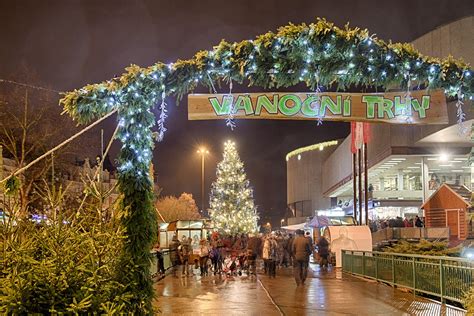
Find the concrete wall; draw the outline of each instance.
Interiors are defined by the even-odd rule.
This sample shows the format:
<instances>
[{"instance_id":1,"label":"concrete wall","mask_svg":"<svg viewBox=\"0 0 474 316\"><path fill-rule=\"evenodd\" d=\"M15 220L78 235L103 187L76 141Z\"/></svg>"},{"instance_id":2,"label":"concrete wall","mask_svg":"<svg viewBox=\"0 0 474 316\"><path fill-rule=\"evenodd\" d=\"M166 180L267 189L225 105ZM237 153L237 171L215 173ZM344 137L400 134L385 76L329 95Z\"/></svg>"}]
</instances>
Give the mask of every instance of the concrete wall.
<instances>
[{"instance_id":1,"label":"concrete wall","mask_svg":"<svg viewBox=\"0 0 474 316\"><path fill-rule=\"evenodd\" d=\"M423 54L435 57L444 57L451 55L456 58L460 58L474 66L474 43L473 39L474 27L474 16L470 16L440 27L424 35L412 42L415 48L419 50Z\"/></svg>"},{"instance_id":2,"label":"concrete wall","mask_svg":"<svg viewBox=\"0 0 474 316\"><path fill-rule=\"evenodd\" d=\"M352 163L351 148L351 138L348 136L324 162L322 166L322 193L326 192L330 188L344 180L347 176L351 174L352 170Z\"/></svg>"},{"instance_id":3,"label":"concrete wall","mask_svg":"<svg viewBox=\"0 0 474 316\"><path fill-rule=\"evenodd\" d=\"M395 144L398 146L407 146L408 139L407 135L409 131L406 127L398 127L380 123L380 124L370 124L370 132L371 136L368 148L368 159L369 167L376 164L391 154L391 147ZM349 180L352 176L352 166L351 139L350 134L323 164L322 189L323 194L337 185ZM393 139L392 135L397 135L398 132L401 135ZM393 127L396 127L396 132L392 131Z\"/></svg>"},{"instance_id":4,"label":"concrete wall","mask_svg":"<svg viewBox=\"0 0 474 316\"><path fill-rule=\"evenodd\" d=\"M321 184L323 172L322 174L323 163L330 155L337 146L329 146L320 151L319 149L301 153L301 160L298 160L298 155L291 157L287 163L287 202L288 204L300 201L311 200L311 210L330 208L330 198L324 198Z\"/></svg>"},{"instance_id":5,"label":"concrete wall","mask_svg":"<svg viewBox=\"0 0 474 316\"><path fill-rule=\"evenodd\" d=\"M450 55L456 58L460 58L469 64L474 65L474 16L470 16L440 27L420 37L412 42L413 46L421 53L427 55L440 58L444 58ZM449 125L432 125L430 126L420 126L414 129L418 140ZM455 102L449 102L448 107L449 121L451 125L456 123L456 111ZM463 108L467 115L467 119L474 118L473 106L471 101L466 101Z\"/></svg>"}]
</instances>

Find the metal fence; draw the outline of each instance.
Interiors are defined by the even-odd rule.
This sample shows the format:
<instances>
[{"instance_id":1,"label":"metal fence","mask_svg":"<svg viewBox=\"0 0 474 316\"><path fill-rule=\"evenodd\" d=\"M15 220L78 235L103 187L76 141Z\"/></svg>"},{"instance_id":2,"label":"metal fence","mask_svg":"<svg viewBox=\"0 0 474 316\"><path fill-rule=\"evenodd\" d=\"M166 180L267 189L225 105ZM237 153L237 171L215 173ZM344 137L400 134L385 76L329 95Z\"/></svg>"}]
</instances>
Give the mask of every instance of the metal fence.
<instances>
[{"instance_id":1,"label":"metal fence","mask_svg":"<svg viewBox=\"0 0 474 316\"><path fill-rule=\"evenodd\" d=\"M443 302L449 301L462 303L465 293L473 286L474 278L474 262L468 259L445 257L401 254L397 253L371 252L365 251L352 251L342 250L342 260L343 271L379 281L385 282L394 286L398 286L410 289L416 294L423 293L437 297Z\"/></svg>"},{"instance_id":2,"label":"metal fence","mask_svg":"<svg viewBox=\"0 0 474 316\"><path fill-rule=\"evenodd\" d=\"M162 251L164 267L165 271L170 268L172 267L171 259L170 258L170 250L164 250ZM158 261L156 253L153 253L151 265L150 270L151 275L153 276L157 275L158 271Z\"/></svg>"}]
</instances>

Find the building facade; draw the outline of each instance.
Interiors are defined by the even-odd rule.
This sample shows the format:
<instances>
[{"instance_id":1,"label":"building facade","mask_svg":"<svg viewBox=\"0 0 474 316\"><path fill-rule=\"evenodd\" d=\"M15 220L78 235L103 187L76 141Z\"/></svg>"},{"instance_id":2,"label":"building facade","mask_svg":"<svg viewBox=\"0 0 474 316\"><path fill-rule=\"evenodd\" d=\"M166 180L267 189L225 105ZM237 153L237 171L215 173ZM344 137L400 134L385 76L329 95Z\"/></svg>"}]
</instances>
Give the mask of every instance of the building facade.
<instances>
[{"instance_id":1,"label":"building facade","mask_svg":"<svg viewBox=\"0 0 474 316\"><path fill-rule=\"evenodd\" d=\"M448 102L449 125L392 125L380 123L370 125L370 141L368 145L368 157L369 216L372 220L386 218L424 216L421 206L443 183L466 187L469 191L474 189L474 173L468 161L473 145L470 133L460 134L457 122L456 106L455 102ZM319 214L331 214L331 210L339 213L343 210L347 215L353 213L353 204L351 139L350 135L345 139L337 141L319 151L318 144L297 150L298 154L288 154L287 159L287 198L289 213L293 216L287 223L292 224L304 222L307 218ZM437 57L452 55L474 64L474 44L471 40L474 34L474 17L471 16L441 27L415 40L412 44L422 53ZM472 101L466 100L463 109L466 114L466 126L470 132L474 119Z\"/></svg>"},{"instance_id":2,"label":"building facade","mask_svg":"<svg viewBox=\"0 0 474 316\"><path fill-rule=\"evenodd\" d=\"M62 169L56 176L56 181L62 185L68 197L79 197L83 195L87 185L92 183L92 181L97 180L100 175L101 178L102 192L108 192L102 204L104 209L109 208L118 199L117 182L114 172L110 172L107 170L97 171L97 166L91 166L88 157L77 165L71 165L66 169ZM0 148L0 181L18 169L18 167L15 161L11 159L3 157L1 145ZM4 188L3 184L0 188L0 211L3 211L3 208L8 209L7 205L15 205L19 195L12 195L4 193ZM39 210L40 212L44 212L44 210ZM37 211L31 210L33 213Z\"/></svg>"},{"instance_id":3,"label":"building facade","mask_svg":"<svg viewBox=\"0 0 474 316\"><path fill-rule=\"evenodd\" d=\"M286 158L287 164L287 189L288 213L292 215L288 220L289 225L300 222L304 222L306 218L312 216L314 210L331 208L331 199L323 195L323 189L321 185L323 173L323 164L336 149L339 142L335 140L297 149L287 154Z\"/></svg>"}]
</instances>

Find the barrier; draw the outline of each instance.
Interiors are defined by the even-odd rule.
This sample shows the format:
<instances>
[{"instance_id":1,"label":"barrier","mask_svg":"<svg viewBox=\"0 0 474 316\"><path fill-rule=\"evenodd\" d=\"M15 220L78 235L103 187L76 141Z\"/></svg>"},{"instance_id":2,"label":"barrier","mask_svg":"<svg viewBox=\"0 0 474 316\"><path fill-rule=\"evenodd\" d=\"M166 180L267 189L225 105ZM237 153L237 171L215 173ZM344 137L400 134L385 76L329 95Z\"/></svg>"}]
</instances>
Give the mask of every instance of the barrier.
<instances>
[{"instance_id":1,"label":"barrier","mask_svg":"<svg viewBox=\"0 0 474 316\"><path fill-rule=\"evenodd\" d=\"M151 275L154 276L158 274L158 260L156 254L156 252L152 252L151 264L150 271ZM164 250L162 251L164 267L165 271L172 267L170 256L171 251L169 250Z\"/></svg>"},{"instance_id":2,"label":"barrier","mask_svg":"<svg viewBox=\"0 0 474 316\"><path fill-rule=\"evenodd\" d=\"M443 304L447 301L462 303L465 294L473 284L474 280L474 262L468 259L434 256L413 255L394 253L343 250L342 261L342 269L345 272L380 281L393 285L411 289L415 294L422 293L438 297Z\"/></svg>"},{"instance_id":3,"label":"barrier","mask_svg":"<svg viewBox=\"0 0 474 316\"><path fill-rule=\"evenodd\" d=\"M389 227L372 233L372 244L377 245L383 242L388 241L399 239L426 239L433 240L440 239L449 240L449 227L425 227L421 228L417 227Z\"/></svg>"}]
</instances>

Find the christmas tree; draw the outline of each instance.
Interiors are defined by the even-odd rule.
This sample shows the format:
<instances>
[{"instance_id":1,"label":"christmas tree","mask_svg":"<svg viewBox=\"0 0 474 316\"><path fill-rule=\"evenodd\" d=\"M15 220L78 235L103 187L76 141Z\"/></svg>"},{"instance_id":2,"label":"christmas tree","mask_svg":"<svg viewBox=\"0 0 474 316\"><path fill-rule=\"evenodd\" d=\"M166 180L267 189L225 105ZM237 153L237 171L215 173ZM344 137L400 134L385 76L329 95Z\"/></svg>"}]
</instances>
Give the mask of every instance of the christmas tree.
<instances>
[{"instance_id":1,"label":"christmas tree","mask_svg":"<svg viewBox=\"0 0 474 316\"><path fill-rule=\"evenodd\" d=\"M212 185L210 200L210 216L216 228L227 234L233 235L243 233L258 232L257 222L259 218L254 204L253 195L253 191L250 187L244 169L244 164L240 159L234 142L227 141L224 146L223 160L217 165L217 179Z\"/></svg>"}]
</instances>

